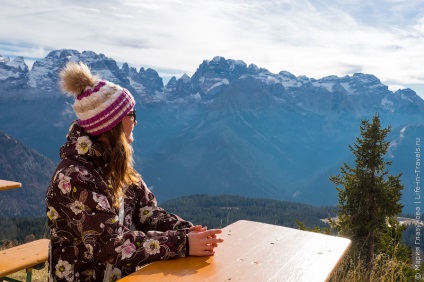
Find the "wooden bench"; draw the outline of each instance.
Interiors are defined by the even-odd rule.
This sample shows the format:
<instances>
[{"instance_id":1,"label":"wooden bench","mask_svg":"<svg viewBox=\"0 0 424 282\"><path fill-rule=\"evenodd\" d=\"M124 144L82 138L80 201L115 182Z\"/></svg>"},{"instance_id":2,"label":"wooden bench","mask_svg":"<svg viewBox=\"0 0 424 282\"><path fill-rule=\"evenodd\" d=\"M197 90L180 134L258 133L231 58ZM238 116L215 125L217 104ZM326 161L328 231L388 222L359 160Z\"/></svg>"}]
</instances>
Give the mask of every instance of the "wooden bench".
<instances>
[{"instance_id":1,"label":"wooden bench","mask_svg":"<svg viewBox=\"0 0 424 282\"><path fill-rule=\"evenodd\" d=\"M338 237L256 222L240 220L224 228L220 236L225 240L215 251L215 255L210 257L189 257L165 261L157 261L147 265L130 275L123 278L120 282L152 281L223 281L238 282L257 281L318 282L329 281L336 268L344 256L351 243L349 239Z\"/></svg>"},{"instance_id":2,"label":"wooden bench","mask_svg":"<svg viewBox=\"0 0 424 282\"><path fill-rule=\"evenodd\" d=\"M26 281L31 281L32 277L32 268L37 269L37 266L43 266L48 259L49 239L41 239L34 241L14 247L0 251L0 281L18 281L16 280L5 276L25 269L27 274L26 277Z\"/></svg>"}]
</instances>

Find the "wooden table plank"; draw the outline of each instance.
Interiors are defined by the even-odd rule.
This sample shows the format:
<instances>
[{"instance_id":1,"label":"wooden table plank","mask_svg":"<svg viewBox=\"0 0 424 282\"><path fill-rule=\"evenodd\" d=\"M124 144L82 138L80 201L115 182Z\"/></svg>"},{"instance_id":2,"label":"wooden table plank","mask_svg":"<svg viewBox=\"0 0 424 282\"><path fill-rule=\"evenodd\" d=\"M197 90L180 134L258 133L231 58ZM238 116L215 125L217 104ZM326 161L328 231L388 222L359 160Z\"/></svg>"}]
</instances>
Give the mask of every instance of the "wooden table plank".
<instances>
[{"instance_id":1,"label":"wooden table plank","mask_svg":"<svg viewBox=\"0 0 424 282\"><path fill-rule=\"evenodd\" d=\"M0 178L0 191L5 190L6 190L12 189L19 188L23 185L21 183L12 181L5 180L1 180Z\"/></svg>"},{"instance_id":2,"label":"wooden table plank","mask_svg":"<svg viewBox=\"0 0 424 282\"><path fill-rule=\"evenodd\" d=\"M23 269L29 268L41 263L46 262L48 258L49 239L41 239L34 241L11 248L0 251L0 277L3 277L9 274L19 271Z\"/></svg>"},{"instance_id":3,"label":"wooden table plank","mask_svg":"<svg viewBox=\"0 0 424 282\"><path fill-rule=\"evenodd\" d=\"M232 224L223 229L221 236L225 241L216 248L215 256L207 257L190 257L167 261L157 261L142 268L131 275L120 280L120 282L143 281L270 281L291 281L295 282L328 281L332 273L340 262L351 243L348 239L262 223L242 220Z\"/></svg>"}]
</instances>

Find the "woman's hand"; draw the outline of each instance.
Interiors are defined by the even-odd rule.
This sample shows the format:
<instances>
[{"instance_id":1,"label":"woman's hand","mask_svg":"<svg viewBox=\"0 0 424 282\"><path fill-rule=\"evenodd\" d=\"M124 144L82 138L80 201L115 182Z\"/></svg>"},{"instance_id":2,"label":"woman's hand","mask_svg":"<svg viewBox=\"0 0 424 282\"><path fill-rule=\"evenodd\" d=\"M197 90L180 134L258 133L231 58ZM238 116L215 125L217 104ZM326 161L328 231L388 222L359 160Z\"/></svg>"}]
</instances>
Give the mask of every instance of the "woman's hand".
<instances>
[{"instance_id":1,"label":"woman's hand","mask_svg":"<svg viewBox=\"0 0 424 282\"><path fill-rule=\"evenodd\" d=\"M208 256L214 254L214 248L218 246L218 243L222 243L224 240L221 238L217 238L216 234L220 234L223 230L215 229L207 230L207 227L198 226L194 226L189 228L189 232L187 236L189 240L189 255L194 256Z\"/></svg>"}]
</instances>

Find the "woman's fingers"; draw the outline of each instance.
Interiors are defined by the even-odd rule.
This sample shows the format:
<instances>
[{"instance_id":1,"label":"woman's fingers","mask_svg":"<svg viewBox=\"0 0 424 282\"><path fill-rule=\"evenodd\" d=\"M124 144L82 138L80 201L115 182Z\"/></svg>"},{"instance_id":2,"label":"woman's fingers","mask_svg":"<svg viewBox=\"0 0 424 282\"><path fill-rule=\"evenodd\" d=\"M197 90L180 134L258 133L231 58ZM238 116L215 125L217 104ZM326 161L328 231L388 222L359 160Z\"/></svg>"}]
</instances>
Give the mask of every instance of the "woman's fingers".
<instances>
[{"instance_id":1,"label":"woman's fingers","mask_svg":"<svg viewBox=\"0 0 424 282\"><path fill-rule=\"evenodd\" d=\"M211 237L215 236L216 238L216 234L218 234L222 233L222 230L220 229L209 229L211 230L207 230L201 233L207 237Z\"/></svg>"},{"instance_id":2,"label":"woman's fingers","mask_svg":"<svg viewBox=\"0 0 424 282\"><path fill-rule=\"evenodd\" d=\"M222 238L218 238L206 237L208 238L204 238L205 243L208 244L213 244L222 243L223 241L223 239Z\"/></svg>"},{"instance_id":3,"label":"woman's fingers","mask_svg":"<svg viewBox=\"0 0 424 282\"><path fill-rule=\"evenodd\" d=\"M222 243L224 240L221 238L219 238L215 235L223 232L219 229L214 229L203 231L198 231L196 229L187 234L189 241L189 247L190 255L199 256L214 255L214 248L218 246L218 243Z\"/></svg>"}]
</instances>

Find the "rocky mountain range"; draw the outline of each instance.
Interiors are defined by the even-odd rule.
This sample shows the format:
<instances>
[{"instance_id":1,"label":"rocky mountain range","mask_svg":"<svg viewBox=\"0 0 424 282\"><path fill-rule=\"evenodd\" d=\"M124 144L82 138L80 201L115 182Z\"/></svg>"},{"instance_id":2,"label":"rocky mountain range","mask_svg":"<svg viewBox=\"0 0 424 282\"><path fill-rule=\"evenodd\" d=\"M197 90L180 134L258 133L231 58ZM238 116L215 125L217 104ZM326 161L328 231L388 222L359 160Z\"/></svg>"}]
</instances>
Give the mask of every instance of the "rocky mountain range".
<instances>
[{"instance_id":1,"label":"rocky mountain range","mask_svg":"<svg viewBox=\"0 0 424 282\"><path fill-rule=\"evenodd\" d=\"M58 149L64 141L68 127L75 117L72 109L73 99L60 93L57 83L59 70L70 60L87 62L93 72L130 90L136 98L139 123L134 133L135 137L134 147L137 167L160 201L191 194L237 194L245 196L297 201L317 205L337 205L337 194L334 186L327 177L338 173L342 162L352 162L352 157L348 147L359 134L360 119L369 119L378 112L384 126L391 125L392 131L389 137L392 144L388 157L394 163L389 172L393 174L403 173L402 180L405 186L403 201L406 212L413 210L414 154L415 140L424 136L424 102L411 88L392 92L375 75L358 73L342 77L332 76L317 79L294 75L286 71L274 73L252 64L247 66L243 61L217 57L202 62L191 77L186 74L179 78L173 77L164 85L162 79L154 69L135 68L126 63L120 66L111 58L89 51L55 50L29 68L21 57L14 58L0 57L0 130L19 140L24 144L56 162L58 161Z\"/></svg>"}]
</instances>

